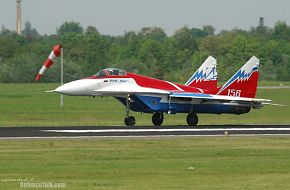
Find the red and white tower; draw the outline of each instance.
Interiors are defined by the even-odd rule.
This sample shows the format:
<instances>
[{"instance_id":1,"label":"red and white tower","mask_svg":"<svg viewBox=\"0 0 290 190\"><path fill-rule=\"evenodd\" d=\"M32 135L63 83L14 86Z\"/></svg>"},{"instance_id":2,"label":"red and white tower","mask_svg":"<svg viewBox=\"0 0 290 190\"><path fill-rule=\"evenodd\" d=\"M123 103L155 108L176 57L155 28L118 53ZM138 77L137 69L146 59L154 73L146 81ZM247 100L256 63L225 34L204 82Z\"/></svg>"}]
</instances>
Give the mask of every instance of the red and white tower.
<instances>
[{"instance_id":1,"label":"red and white tower","mask_svg":"<svg viewBox=\"0 0 290 190\"><path fill-rule=\"evenodd\" d=\"M21 34L22 23L21 16L21 0L16 0L16 30L17 34Z\"/></svg>"}]
</instances>

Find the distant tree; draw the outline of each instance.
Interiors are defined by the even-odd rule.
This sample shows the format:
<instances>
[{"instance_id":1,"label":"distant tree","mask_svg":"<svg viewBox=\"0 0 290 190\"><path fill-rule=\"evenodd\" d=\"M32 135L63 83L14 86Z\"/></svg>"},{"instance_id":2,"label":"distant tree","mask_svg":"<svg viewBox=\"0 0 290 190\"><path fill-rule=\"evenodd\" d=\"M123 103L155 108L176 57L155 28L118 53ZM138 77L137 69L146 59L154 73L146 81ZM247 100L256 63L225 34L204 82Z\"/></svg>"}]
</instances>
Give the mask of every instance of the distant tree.
<instances>
[{"instance_id":1,"label":"distant tree","mask_svg":"<svg viewBox=\"0 0 290 190\"><path fill-rule=\"evenodd\" d=\"M82 68L82 65L75 62L70 59L64 59L64 82L70 82L70 81L79 79L88 76L88 74L87 72L84 76L84 72ZM45 74L45 78L44 76L41 80L44 82L59 82L60 80L60 68L61 66L58 61L58 63L53 65Z\"/></svg>"},{"instance_id":2,"label":"distant tree","mask_svg":"<svg viewBox=\"0 0 290 190\"><path fill-rule=\"evenodd\" d=\"M122 38L121 36L120 45L124 48L122 52L123 55L122 55L124 59L133 58L137 58L138 56L139 51L141 42L140 38L137 34L137 33L133 31L128 31L130 32L125 32L124 36Z\"/></svg>"},{"instance_id":3,"label":"distant tree","mask_svg":"<svg viewBox=\"0 0 290 190\"><path fill-rule=\"evenodd\" d=\"M214 31L215 31L214 27L210 25L207 25L203 26L203 31L204 31L209 35L214 35Z\"/></svg>"},{"instance_id":4,"label":"distant tree","mask_svg":"<svg viewBox=\"0 0 290 190\"><path fill-rule=\"evenodd\" d=\"M2 59L3 60L11 58L15 56L15 52L16 52L20 45L14 38L0 37L0 56Z\"/></svg>"},{"instance_id":5,"label":"distant tree","mask_svg":"<svg viewBox=\"0 0 290 190\"><path fill-rule=\"evenodd\" d=\"M1 82L12 83L25 83L33 81L36 71L36 67L33 67L33 63L34 63L33 59L31 55L25 54L27 55L21 55L10 59L5 61L1 66L0 73Z\"/></svg>"},{"instance_id":6,"label":"distant tree","mask_svg":"<svg viewBox=\"0 0 290 190\"><path fill-rule=\"evenodd\" d=\"M26 21L25 24L24 28L22 32L22 35L29 38L35 38L33 39L38 38L40 37L40 36L36 29L34 28L32 28L32 26L30 22L28 21Z\"/></svg>"},{"instance_id":7,"label":"distant tree","mask_svg":"<svg viewBox=\"0 0 290 190\"><path fill-rule=\"evenodd\" d=\"M83 34L83 28L80 24L80 23L72 21L68 22L69 21L65 21L58 29L57 27L57 34L61 36L62 35L66 34L67 33L72 33Z\"/></svg>"},{"instance_id":8,"label":"distant tree","mask_svg":"<svg viewBox=\"0 0 290 190\"><path fill-rule=\"evenodd\" d=\"M6 28L4 27L6 26L2 26L1 33L1 37L15 37L19 34L16 33L16 31L12 31Z\"/></svg>"},{"instance_id":9,"label":"distant tree","mask_svg":"<svg viewBox=\"0 0 290 190\"><path fill-rule=\"evenodd\" d=\"M35 76L50 52L52 47L57 43L61 43L64 49L65 67L65 80L68 81L94 74L96 69L98 70L107 67L116 67L154 77L184 83L191 75L210 54L218 60L219 81L225 81L253 55L257 56L260 60L261 71L260 80L289 80L290 56L290 27L284 22L278 22L271 28L265 25L265 20L261 17L257 25L248 30L243 30L236 28L215 34L214 28L208 24L201 28L193 28L183 27L177 30L172 36L168 37L162 28L158 27L145 27L138 31L132 31L126 32L122 35L115 36L103 35L99 33L95 26L89 26L84 30L80 24L76 22L64 22L57 30L57 35L39 35L33 28L29 22L25 24L23 35L18 35L15 31L7 29L3 25L0 34L0 82L33 82ZM59 64L57 63L51 67L42 80L44 82L59 82ZM36 34L41 37L35 39Z\"/></svg>"},{"instance_id":10,"label":"distant tree","mask_svg":"<svg viewBox=\"0 0 290 190\"><path fill-rule=\"evenodd\" d=\"M202 38L207 36L209 34L207 32L201 29L197 28L192 28L191 31L192 36L195 38Z\"/></svg>"},{"instance_id":11,"label":"distant tree","mask_svg":"<svg viewBox=\"0 0 290 190\"><path fill-rule=\"evenodd\" d=\"M275 69L275 67L272 61L273 60L266 60L264 63L263 61L260 67L261 68L259 72L259 76L261 80L271 81L276 80L277 76L277 69Z\"/></svg>"},{"instance_id":12,"label":"distant tree","mask_svg":"<svg viewBox=\"0 0 290 190\"><path fill-rule=\"evenodd\" d=\"M209 35L211 36L207 36L201 40L199 47L199 50L202 52L208 53L209 55L216 56L223 55L227 53L231 45L232 41L235 37L235 34L231 32L227 32L222 35L215 36Z\"/></svg>"},{"instance_id":13,"label":"distant tree","mask_svg":"<svg viewBox=\"0 0 290 190\"><path fill-rule=\"evenodd\" d=\"M144 63L147 67L148 68L152 70L152 74L151 76L159 78L163 78L165 71L164 71L162 66L163 64L163 59L162 61L163 56L163 52L161 43L155 40L149 39L148 39L141 45L138 58Z\"/></svg>"},{"instance_id":14,"label":"distant tree","mask_svg":"<svg viewBox=\"0 0 290 190\"><path fill-rule=\"evenodd\" d=\"M283 81L289 81L290 79L290 74L289 76L290 70L290 56L288 55L282 55L282 62L279 64L281 64L279 71L278 69L277 79Z\"/></svg>"},{"instance_id":15,"label":"distant tree","mask_svg":"<svg viewBox=\"0 0 290 190\"><path fill-rule=\"evenodd\" d=\"M182 50L187 49L193 52L197 50L198 48L198 46L189 28L187 27L183 27L179 29L174 33L173 38L176 40L177 44L179 50Z\"/></svg>"},{"instance_id":16,"label":"distant tree","mask_svg":"<svg viewBox=\"0 0 290 190\"><path fill-rule=\"evenodd\" d=\"M251 28L250 32L248 32L249 34L262 40L269 40L271 37L272 33L271 29L267 26L265 24L265 19L262 17L260 17L259 20L257 27L251 27Z\"/></svg>"},{"instance_id":17,"label":"distant tree","mask_svg":"<svg viewBox=\"0 0 290 190\"><path fill-rule=\"evenodd\" d=\"M162 47L160 43L161 42L155 41L157 40L147 39L142 45L139 52L139 57L142 61L146 63L147 62L152 59L161 60L162 54Z\"/></svg>"},{"instance_id":18,"label":"distant tree","mask_svg":"<svg viewBox=\"0 0 290 190\"><path fill-rule=\"evenodd\" d=\"M259 25L257 27L257 29L256 29L259 34L264 34L266 31L266 27L264 25L264 19L265 18L261 17L259 19Z\"/></svg>"},{"instance_id":19,"label":"distant tree","mask_svg":"<svg viewBox=\"0 0 290 190\"><path fill-rule=\"evenodd\" d=\"M86 65L88 71L89 71L93 68L94 69L101 69L105 67L109 66L108 60L109 58L108 54L110 51L110 46L108 40L102 36L97 34L98 35L91 35L85 38L84 41L85 46L83 51L85 52L85 61L84 65Z\"/></svg>"},{"instance_id":20,"label":"distant tree","mask_svg":"<svg viewBox=\"0 0 290 190\"><path fill-rule=\"evenodd\" d=\"M177 54L176 45L176 41L172 38L166 38L162 44L160 45L162 45L164 60L164 67L168 68L166 69L169 70L174 70L179 66L176 61Z\"/></svg>"},{"instance_id":21,"label":"distant tree","mask_svg":"<svg viewBox=\"0 0 290 190\"><path fill-rule=\"evenodd\" d=\"M146 27L142 28L140 33L138 34L143 38L148 38L153 39L159 41L163 41L167 36L164 30L165 29L163 29L159 27Z\"/></svg>"},{"instance_id":22,"label":"distant tree","mask_svg":"<svg viewBox=\"0 0 290 190\"><path fill-rule=\"evenodd\" d=\"M128 59L118 60L114 65L114 67L124 69L127 71L141 74L149 76L153 76L151 68L150 68L140 60L135 58L132 58Z\"/></svg>"},{"instance_id":23,"label":"distant tree","mask_svg":"<svg viewBox=\"0 0 290 190\"><path fill-rule=\"evenodd\" d=\"M86 29L86 35L95 34L99 34L99 32L95 26L90 25L90 27L89 25Z\"/></svg>"},{"instance_id":24,"label":"distant tree","mask_svg":"<svg viewBox=\"0 0 290 190\"><path fill-rule=\"evenodd\" d=\"M240 66L241 62L242 64L244 63L250 58L254 55L256 55L256 57L259 53L259 49L260 45L258 40L254 38L240 35L237 35L233 40L230 47L229 46L228 54L230 54L232 58L232 60L229 59L229 62L234 69L237 70Z\"/></svg>"},{"instance_id":25,"label":"distant tree","mask_svg":"<svg viewBox=\"0 0 290 190\"><path fill-rule=\"evenodd\" d=\"M267 60L271 60L272 62L276 67L280 65L277 65L282 62L282 59L283 51L285 51L284 45L285 47L285 45L283 41L275 40L269 40L260 47L260 48L262 51L261 57L266 59Z\"/></svg>"},{"instance_id":26,"label":"distant tree","mask_svg":"<svg viewBox=\"0 0 290 190\"><path fill-rule=\"evenodd\" d=\"M276 39L285 40L289 40L290 38L290 27L287 26L286 22L285 22L280 21L276 23L273 30L273 37Z\"/></svg>"}]
</instances>

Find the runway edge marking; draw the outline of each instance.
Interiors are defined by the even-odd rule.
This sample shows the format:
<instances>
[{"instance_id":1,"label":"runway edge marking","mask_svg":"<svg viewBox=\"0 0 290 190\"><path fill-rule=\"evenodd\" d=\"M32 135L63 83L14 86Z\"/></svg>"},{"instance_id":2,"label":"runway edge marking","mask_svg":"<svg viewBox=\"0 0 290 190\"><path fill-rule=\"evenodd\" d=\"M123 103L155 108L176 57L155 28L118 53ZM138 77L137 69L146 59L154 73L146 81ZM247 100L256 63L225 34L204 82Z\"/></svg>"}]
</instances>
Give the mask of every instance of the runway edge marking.
<instances>
[{"instance_id":1,"label":"runway edge marking","mask_svg":"<svg viewBox=\"0 0 290 190\"><path fill-rule=\"evenodd\" d=\"M227 136L220 134L222 135L152 135L144 136L146 135L130 136L61 136L41 137L0 137L0 140L20 140L39 139L87 139L106 138L157 138L176 137L246 137L265 136L270 136L268 137L275 136L290 136L290 134L234 134Z\"/></svg>"},{"instance_id":2,"label":"runway edge marking","mask_svg":"<svg viewBox=\"0 0 290 190\"><path fill-rule=\"evenodd\" d=\"M128 133L133 132L131 133L142 132L209 132L228 131L290 131L290 128L219 128L217 129L105 129L85 130L41 130L39 131L46 132L65 133L116 133L114 132Z\"/></svg>"}]
</instances>

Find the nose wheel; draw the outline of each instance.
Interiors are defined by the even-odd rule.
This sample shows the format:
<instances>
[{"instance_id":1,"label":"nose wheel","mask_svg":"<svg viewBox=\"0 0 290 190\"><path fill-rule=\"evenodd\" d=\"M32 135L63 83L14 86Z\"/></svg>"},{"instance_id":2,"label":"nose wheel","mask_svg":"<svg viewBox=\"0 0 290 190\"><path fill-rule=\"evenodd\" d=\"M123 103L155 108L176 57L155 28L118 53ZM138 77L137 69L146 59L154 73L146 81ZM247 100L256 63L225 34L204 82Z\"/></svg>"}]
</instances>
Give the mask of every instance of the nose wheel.
<instances>
[{"instance_id":1,"label":"nose wheel","mask_svg":"<svg viewBox=\"0 0 290 190\"><path fill-rule=\"evenodd\" d=\"M157 112L153 114L152 117L152 122L154 125L155 126L160 126L163 122L164 118L163 113L159 112Z\"/></svg>"},{"instance_id":2,"label":"nose wheel","mask_svg":"<svg viewBox=\"0 0 290 190\"><path fill-rule=\"evenodd\" d=\"M125 117L124 122L126 126L134 126L135 124L135 117L131 116L127 116L129 117Z\"/></svg>"},{"instance_id":3,"label":"nose wheel","mask_svg":"<svg viewBox=\"0 0 290 190\"><path fill-rule=\"evenodd\" d=\"M198 116L194 113L190 113L186 116L188 117L186 118L188 126L196 126L198 123Z\"/></svg>"},{"instance_id":4,"label":"nose wheel","mask_svg":"<svg viewBox=\"0 0 290 190\"><path fill-rule=\"evenodd\" d=\"M131 101L129 93L126 98L126 116L124 120L125 125L128 126L134 126L136 122L135 119L135 117L131 116L130 115L130 99Z\"/></svg>"}]
</instances>

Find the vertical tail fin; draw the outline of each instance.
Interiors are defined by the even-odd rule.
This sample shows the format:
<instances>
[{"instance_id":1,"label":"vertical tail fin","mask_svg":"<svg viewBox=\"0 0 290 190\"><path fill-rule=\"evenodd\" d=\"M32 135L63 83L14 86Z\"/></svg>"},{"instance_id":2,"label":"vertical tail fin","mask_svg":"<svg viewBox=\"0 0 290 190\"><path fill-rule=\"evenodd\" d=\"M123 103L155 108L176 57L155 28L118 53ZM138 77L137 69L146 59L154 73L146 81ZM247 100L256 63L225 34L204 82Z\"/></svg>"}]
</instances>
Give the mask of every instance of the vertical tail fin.
<instances>
[{"instance_id":1,"label":"vertical tail fin","mask_svg":"<svg viewBox=\"0 0 290 190\"><path fill-rule=\"evenodd\" d=\"M209 56L205 61L199 68L191 77L185 84L187 86L199 88L207 90L217 89L217 72L216 68L217 66L217 62L215 58L211 56Z\"/></svg>"},{"instance_id":2,"label":"vertical tail fin","mask_svg":"<svg viewBox=\"0 0 290 190\"><path fill-rule=\"evenodd\" d=\"M257 57L253 56L250 60L248 60L246 64L241 67L229 80L229 81L224 84L217 94L220 95L235 96L253 98L257 95L256 94L258 79L259 60Z\"/></svg>"}]
</instances>

